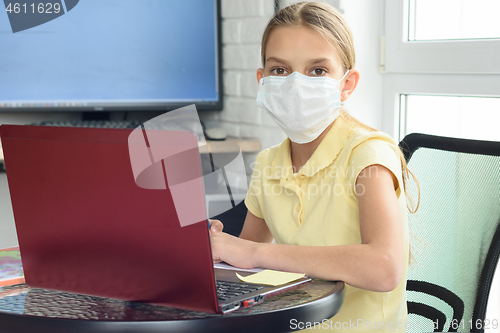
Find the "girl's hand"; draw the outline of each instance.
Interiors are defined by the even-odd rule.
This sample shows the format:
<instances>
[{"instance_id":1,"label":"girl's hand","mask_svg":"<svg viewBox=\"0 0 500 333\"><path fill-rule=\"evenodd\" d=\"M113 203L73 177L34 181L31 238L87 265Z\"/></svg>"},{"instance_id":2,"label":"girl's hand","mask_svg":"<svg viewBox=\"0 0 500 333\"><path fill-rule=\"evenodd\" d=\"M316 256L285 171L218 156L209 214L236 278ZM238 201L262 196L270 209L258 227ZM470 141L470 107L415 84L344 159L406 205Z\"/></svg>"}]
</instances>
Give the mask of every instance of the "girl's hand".
<instances>
[{"instance_id":1,"label":"girl's hand","mask_svg":"<svg viewBox=\"0 0 500 333\"><path fill-rule=\"evenodd\" d=\"M214 233L215 232L222 232L224 227L222 222L219 220L209 219L209 222L211 226L210 230L210 234Z\"/></svg>"},{"instance_id":2,"label":"girl's hand","mask_svg":"<svg viewBox=\"0 0 500 333\"><path fill-rule=\"evenodd\" d=\"M211 243L213 262L216 263L223 261L233 266L248 269L256 267L253 261L258 243L246 240L221 232L213 230L215 231L211 233Z\"/></svg>"}]
</instances>

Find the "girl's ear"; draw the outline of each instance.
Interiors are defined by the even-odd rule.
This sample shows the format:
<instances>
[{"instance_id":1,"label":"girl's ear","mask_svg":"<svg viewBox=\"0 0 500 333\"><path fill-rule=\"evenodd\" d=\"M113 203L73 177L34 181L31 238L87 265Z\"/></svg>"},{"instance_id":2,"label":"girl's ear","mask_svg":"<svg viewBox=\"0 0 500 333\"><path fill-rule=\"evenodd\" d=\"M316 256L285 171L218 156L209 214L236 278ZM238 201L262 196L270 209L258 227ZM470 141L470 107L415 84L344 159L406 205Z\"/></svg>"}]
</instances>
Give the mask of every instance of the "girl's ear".
<instances>
[{"instance_id":1,"label":"girl's ear","mask_svg":"<svg viewBox=\"0 0 500 333\"><path fill-rule=\"evenodd\" d=\"M263 68L259 68L257 71L257 82L259 83L261 78L265 77L264 76L264 70Z\"/></svg>"},{"instance_id":2,"label":"girl's ear","mask_svg":"<svg viewBox=\"0 0 500 333\"><path fill-rule=\"evenodd\" d=\"M355 69L351 69L348 74L344 80L343 84L341 86L341 101L343 102L348 99L348 98L352 93L356 87L358 83L359 79L359 72Z\"/></svg>"}]
</instances>

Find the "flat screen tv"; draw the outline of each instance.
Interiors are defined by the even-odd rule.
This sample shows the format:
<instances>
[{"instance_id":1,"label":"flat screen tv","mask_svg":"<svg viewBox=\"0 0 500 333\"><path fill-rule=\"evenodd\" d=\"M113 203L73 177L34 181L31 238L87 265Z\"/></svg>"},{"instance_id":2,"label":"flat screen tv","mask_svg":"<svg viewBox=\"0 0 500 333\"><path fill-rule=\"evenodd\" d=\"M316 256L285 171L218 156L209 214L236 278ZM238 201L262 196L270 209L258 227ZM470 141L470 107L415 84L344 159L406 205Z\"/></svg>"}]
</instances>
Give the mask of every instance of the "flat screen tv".
<instances>
[{"instance_id":1,"label":"flat screen tv","mask_svg":"<svg viewBox=\"0 0 500 333\"><path fill-rule=\"evenodd\" d=\"M6 11L0 11L0 112L50 112L58 111L71 112L154 111L169 110L195 103L198 110L218 110L222 109L220 0L56 0L61 4L59 15L46 23L13 33L12 19L9 15L7 4L19 2L18 10L31 10L33 2L39 3L44 1L14 1L6 0ZM52 6L51 11L55 11L58 6Z\"/></svg>"}]
</instances>

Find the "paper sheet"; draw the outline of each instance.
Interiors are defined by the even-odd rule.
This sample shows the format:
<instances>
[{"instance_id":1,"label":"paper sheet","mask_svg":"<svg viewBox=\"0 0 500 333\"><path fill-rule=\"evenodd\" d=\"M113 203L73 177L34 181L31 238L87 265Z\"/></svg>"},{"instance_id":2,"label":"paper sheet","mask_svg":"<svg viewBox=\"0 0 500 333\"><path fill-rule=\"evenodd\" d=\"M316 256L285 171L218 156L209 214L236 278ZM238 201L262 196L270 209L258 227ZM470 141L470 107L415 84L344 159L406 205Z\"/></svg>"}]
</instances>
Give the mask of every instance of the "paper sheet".
<instances>
[{"instance_id":1,"label":"paper sheet","mask_svg":"<svg viewBox=\"0 0 500 333\"><path fill-rule=\"evenodd\" d=\"M272 286L276 286L288 283L303 277L305 276L305 274L297 273L284 272L271 270L262 270L264 271L244 277L236 273L236 275L241 281L249 283L270 285Z\"/></svg>"},{"instance_id":2,"label":"paper sheet","mask_svg":"<svg viewBox=\"0 0 500 333\"><path fill-rule=\"evenodd\" d=\"M236 267L223 262L219 263L213 264L214 268L230 270L236 270L248 272L253 272L255 273L260 272L264 269L263 268L245 269Z\"/></svg>"}]
</instances>

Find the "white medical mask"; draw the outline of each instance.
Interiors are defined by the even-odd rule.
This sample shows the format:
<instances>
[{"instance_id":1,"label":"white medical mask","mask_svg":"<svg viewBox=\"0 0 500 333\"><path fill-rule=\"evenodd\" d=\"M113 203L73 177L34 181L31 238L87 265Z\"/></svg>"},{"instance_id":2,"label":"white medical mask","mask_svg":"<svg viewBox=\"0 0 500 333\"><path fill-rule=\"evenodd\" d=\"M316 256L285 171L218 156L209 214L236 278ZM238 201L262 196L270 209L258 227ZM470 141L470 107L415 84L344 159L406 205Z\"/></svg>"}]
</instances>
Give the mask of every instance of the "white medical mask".
<instances>
[{"instance_id":1,"label":"white medical mask","mask_svg":"<svg viewBox=\"0 0 500 333\"><path fill-rule=\"evenodd\" d=\"M341 104L339 85L349 71L349 69L340 80L327 77L313 77L304 75L298 72L294 72L287 76L268 76L261 79L259 83L259 89L257 97L257 103L259 107L264 108L292 141L298 143L308 143L315 139L338 117Z\"/></svg>"}]
</instances>

